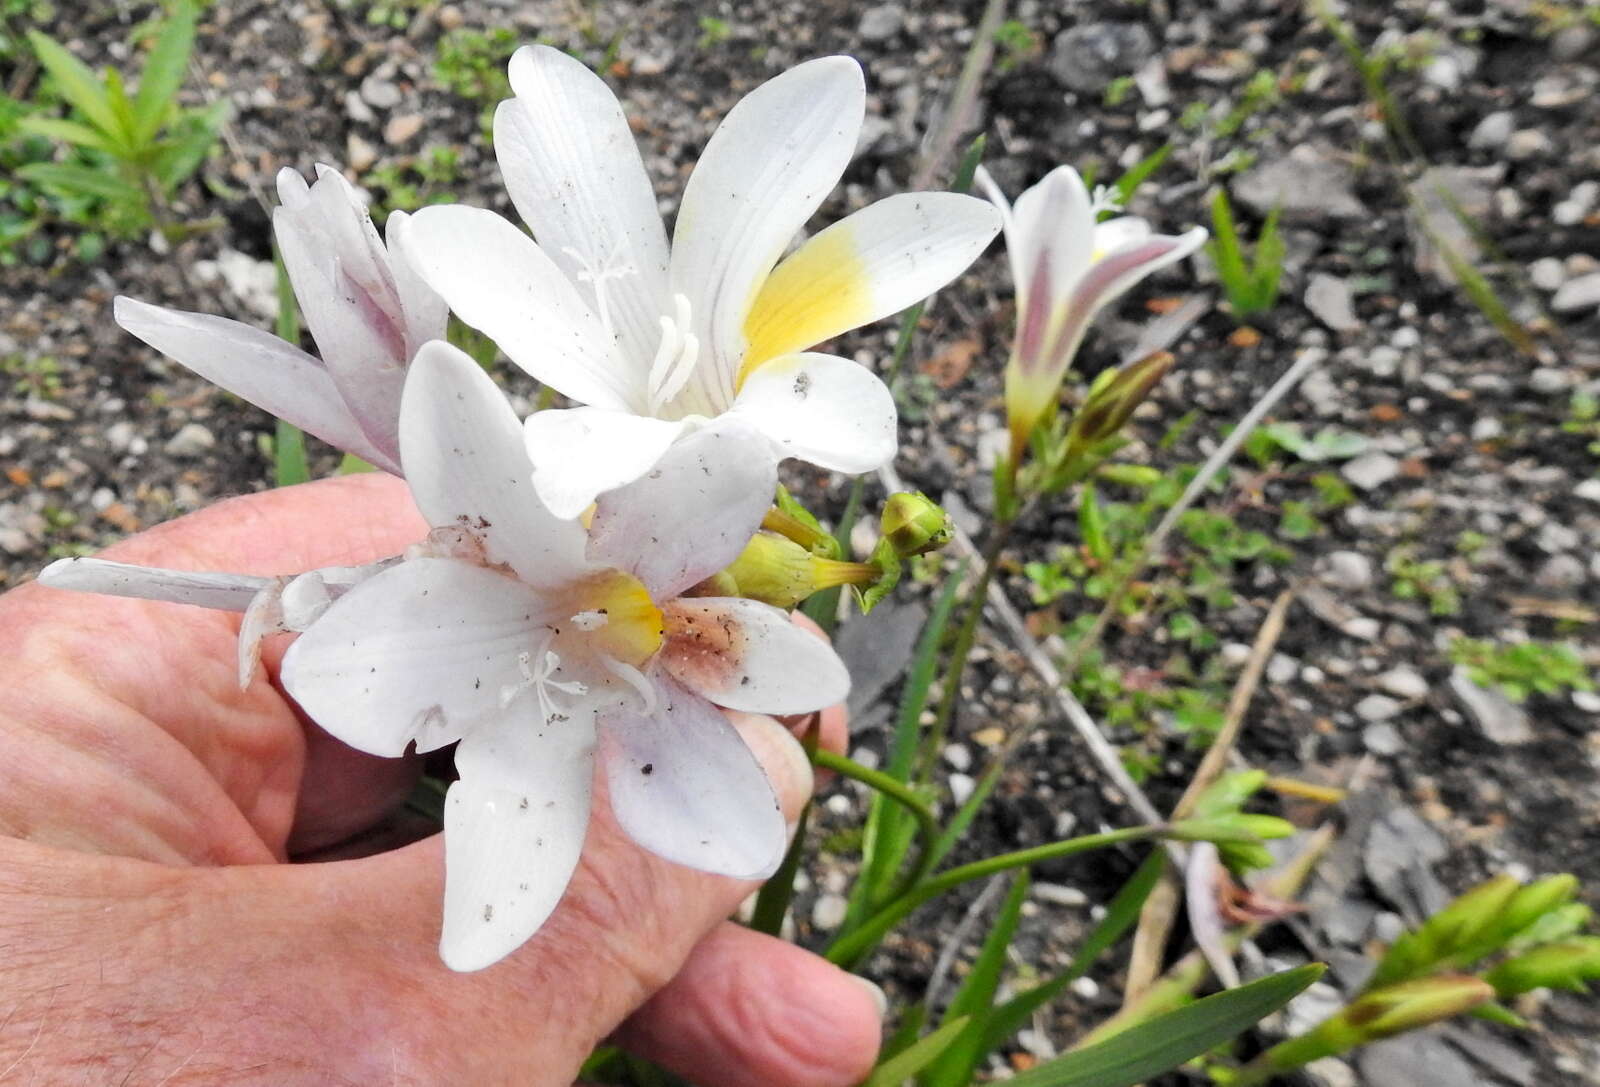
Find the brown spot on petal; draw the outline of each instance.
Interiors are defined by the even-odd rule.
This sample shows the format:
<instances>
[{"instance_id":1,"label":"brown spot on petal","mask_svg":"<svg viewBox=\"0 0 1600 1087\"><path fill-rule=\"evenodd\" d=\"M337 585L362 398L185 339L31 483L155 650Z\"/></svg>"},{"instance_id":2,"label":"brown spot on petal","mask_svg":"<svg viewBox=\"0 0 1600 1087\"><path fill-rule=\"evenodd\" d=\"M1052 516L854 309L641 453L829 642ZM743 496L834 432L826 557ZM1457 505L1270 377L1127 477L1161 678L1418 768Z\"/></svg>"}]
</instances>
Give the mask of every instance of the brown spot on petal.
<instances>
[{"instance_id":1,"label":"brown spot on petal","mask_svg":"<svg viewBox=\"0 0 1600 1087\"><path fill-rule=\"evenodd\" d=\"M746 633L735 617L718 607L680 598L663 608L665 639L662 651L664 663L673 674L691 688L703 691L725 690L738 685L743 678L746 644Z\"/></svg>"}]
</instances>

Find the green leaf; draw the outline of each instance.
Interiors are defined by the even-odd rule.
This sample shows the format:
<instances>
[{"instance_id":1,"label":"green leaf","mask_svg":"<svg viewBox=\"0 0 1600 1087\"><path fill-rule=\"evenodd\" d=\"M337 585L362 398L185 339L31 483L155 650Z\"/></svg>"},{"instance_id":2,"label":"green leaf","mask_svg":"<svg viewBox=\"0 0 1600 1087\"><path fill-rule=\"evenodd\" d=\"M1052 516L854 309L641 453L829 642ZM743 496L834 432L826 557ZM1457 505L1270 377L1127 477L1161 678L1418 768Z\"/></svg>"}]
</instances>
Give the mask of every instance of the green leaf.
<instances>
[{"instance_id":1,"label":"green leaf","mask_svg":"<svg viewBox=\"0 0 1600 1087\"><path fill-rule=\"evenodd\" d=\"M1228 1041L1278 1009L1320 977L1326 968L1314 963L1214 995L1135 1026L1100 1043L1069 1053L1008 1080L1009 1087L1129 1087L1180 1065Z\"/></svg>"},{"instance_id":2,"label":"green leaf","mask_svg":"<svg viewBox=\"0 0 1600 1087\"><path fill-rule=\"evenodd\" d=\"M63 97L105 136L125 153L129 147L128 134L121 127L107 95L104 84L86 66L50 37L36 30L29 30L28 36L38 60L49 74Z\"/></svg>"},{"instance_id":3,"label":"green leaf","mask_svg":"<svg viewBox=\"0 0 1600 1087\"><path fill-rule=\"evenodd\" d=\"M78 146L102 151L114 155L119 154L119 148L96 129L73 121L35 116L25 116L19 119L17 127L21 130Z\"/></svg>"},{"instance_id":4,"label":"green leaf","mask_svg":"<svg viewBox=\"0 0 1600 1087\"><path fill-rule=\"evenodd\" d=\"M72 194L98 197L114 201L142 203L145 197L141 190L109 172L89 167L54 163L34 163L17 168L17 175L39 184L64 190Z\"/></svg>"},{"instance_id":5,"label":"green leaf","mask_svg":"<svg viewBox=\"0 0 1600 1087\"><path fill-rule=\"evenodd\" d=\"M1113 550L1106 527L1105 518L1097 498L1094 486L1092 482L1083 484L1079 506L1079 526L1082 542L1091 555L1103 564L1110 563L1114 557Z\"/></svg>"},{"instance_id":6,"label":"green leaf","mask_svg":"<svg viewBox=\"0 0 1600 1087\"><path fill-rule=\"evenodd\" d=\"M809 802L802 810L796 824L796 829L780 866L759 890L751 917L750 928L775 937L780 934L783 920L792 902L796 875L803 857L811 806Z\"/></svg>"},{"instance_id":7,"label":"green leaf","mask_svg":"<svg viewBox=\"0 0 1600 1087\"><path fill-rule=\"evenodd\" d=\"M186 2L178 5L173 13L165 22L144 66L132 110L134 120L133 141L136 146L150 143L168 114L175 95L184 79L195 36L196 13L192 5Z\"/></svg>"},{"instance_id":8,"label":"green leaf","mask_svg":"<svg viewBox=\"0 0 1600 1087\"><path fill-rule=\"evenodd\" d=\"M1055 977L1022 993L994 1008L984 1024L983 1053L994 1050L1019 1030L1038 1009L1057 997L1074 981L1085 973L1099 956L1119 941L1137 920L1149 895L1158 882L1167 862L1165 851L1157 849L1153 851L1117 893L1107 908L1106 914L1085 941L1066 969Z\"/></svg>"},{"instance_id":9,"label":"green leaf","mask_svg":"<svg viewBox=\"0 0 1600 1087\"><path fill-rule=\"evenodd\" d=\"M965 1026L968 1020L958 1019L944 1024L938 1029L915 1042L893 1057L877 1066L860 1087L901 1087L904 1081L915 1075L941 1055Z\"/></svg>"},{"instance_id":10,"label":"green leaf","mask_svg":"<svg viewBox=\"0 0 1600 1087\"><path fill-rule=\"evenodd\" d=\"M273 447L274 453L274 479L276 487L284 487L307 482L310 478L310 470L307 462L303 432L297 427L283 420L277 420Z\"/></svg>"},{"instance_id":11,"label":"green leaf","mask_svg":"<svg viewBox=\"0 0 1600 1087\"><path fill-rule=\"evenodd\" d=\"M921 633L904 685L885 773L901 783L909 782L916 761L922 716L937 669L939 651L953 611L966 566L963 561L951 571ZM846 933L860 921L868 909L884 900L914 838L915 824L908 812L882 794L875 791L864 828L861 872L851 890L849 906L840 934Z\"/></svg>"},{"instance_id":12,"label":"green leaf","mask_svg":"<svg viewBox=\"0 0 1600 1087\"><path fill-rule=\"evenodd\" d=\"M218 132L229 114L229 103L223 99L208 107L188 113L173 127L177 130L174 136L155 145L155 152L151 159L150 169L165 190L170 190L189 176L199 167L216 142Z\"/></svg>"},{"instance_id":13,"label":"green leaf","mask_svg":"<svg viewBox=\"0 0 1600 1087\"><path fill-rule=\"evenodd\" d=\"M1017 875L989 933L983 943L970 971L945 1011L945 1020L967 1018L968 1025L921 1079L925 1087L964 1087L971 1082L986 1050L984 1044L986 1020L992 1007L1011 942L1017 928L1030 883L1026 870Z\"/></svg>"},{"instance_id":14,"label":"green leaf","mask_svg":"<svg viewBox=\"0 0 1600 1087\"><path fill-rule=\"evenodd\" d=\"M128 149L128 158L136 158L143 152L144 146L134 139L134 124L132 103L126 93L123 78L119 70L114 67L107 67L105 74L104 88L107 102L118 125L118 130L122 135L122 141Z\"/></svg>"}]
</instances>

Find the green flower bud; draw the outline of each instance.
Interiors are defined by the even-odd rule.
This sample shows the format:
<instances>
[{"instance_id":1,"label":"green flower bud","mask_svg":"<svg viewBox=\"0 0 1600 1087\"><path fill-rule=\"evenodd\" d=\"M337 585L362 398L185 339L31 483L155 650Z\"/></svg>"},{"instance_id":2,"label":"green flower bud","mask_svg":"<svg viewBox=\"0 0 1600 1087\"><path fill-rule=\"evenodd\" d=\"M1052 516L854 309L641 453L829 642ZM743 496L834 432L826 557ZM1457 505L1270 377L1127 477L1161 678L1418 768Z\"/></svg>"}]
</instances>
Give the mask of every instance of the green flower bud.
<instances>
[{"instance_id":1,"label":"green flower bud","mask_svg":"<svg viewBox=\"0 0 1600 1087\"><path fill-rule=\"evenodd\" d=\"M1503 922L1504 930L1508 936L1518 934L1547 913L1567 904L1575 897L1579 888L1579 881L1572 874L1557 874L1540 879L1518 890L1507 905Z\"/></svg>"},{"instance_id":2,"label":"green flower bud","mask_svg":"<svg viewBox=\"0 0 1600 1087\"><path fill-rule=\"evenodd\" d=\"M721 572L699 586L700 594L736 595L789 610L819 590L842 585L865 585L878 579L879 571L874 565L823 558L785 536L763 530L754 535L736 560Z\"/></svg>"},{"instance_id":3,"label":"green flower bud","mask_svg":"<svg viewBox=\"0 0 1600 1087\"><path fill-rule=\"evenodd\" d=\"M1437 975L1401 983L1371 992L1358 998L1337 1015L1360 1036L1357 1044L1363 1044L1429 1025L1468 1011L1494 998L1495 988L1482 979L1466 975Z\"/></svg>"},{"instance_id":4,"label":"green flower bud","mask_svg":"<svg viewBox=\"0 0 1600 1087\"><path fill-rule=\"evenodd\" d=\"M920 492L900 492L889 496L884 505L880 519L880 533L900 558L907 558L937 550L947 544L953 536L953 529L948 516L939 505Z\"/></svg>"},{"instance_id":5,"label":"green flower bud","mask_svg":"<svg viewBox=\"0 0 1600 1087\"><path fill-rule=\"evenodd\" d=\"M1174 355L1159 350L1116 371L1103 373L1092 385L1085 402L1073 419L1067 435L1067 456L1068 460L1119 432L1175 362Z\"/></svg>"},{"instance_id":6,"label":"green flower bud","mask_svg":"<svg viewBox=\"0 0 1600 1087\"><path fill-rule=\"evenodd\" d=\"M1588 982L1600 979L1600 937L1586 936L1544 945L1502 962L1484 976L1485 982L1492 986L1501 999L1508 999L1539 988L1558 988L1583 992Z\"/></svg>"}]
</instances>

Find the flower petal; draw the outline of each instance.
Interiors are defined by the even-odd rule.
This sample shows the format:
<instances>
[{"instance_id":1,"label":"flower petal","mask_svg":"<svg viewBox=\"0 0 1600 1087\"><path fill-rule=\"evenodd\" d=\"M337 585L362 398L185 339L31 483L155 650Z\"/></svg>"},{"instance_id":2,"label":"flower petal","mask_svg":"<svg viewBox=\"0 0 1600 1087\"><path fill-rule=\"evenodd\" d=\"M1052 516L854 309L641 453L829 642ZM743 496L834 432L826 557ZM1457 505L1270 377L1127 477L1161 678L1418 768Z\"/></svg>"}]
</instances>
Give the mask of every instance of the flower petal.
<instances>
[{"instance_id":1,"label":"flower petal","mask_svg":"<svg viewBox=\"0 0 1600 1087\"><path fill-rule=\"evenodd\" d=\"M670 678L659 674L653 677L658 702L649 716L618 710L600 715L600 749L613 811L619 824L640 846L668 860L700 870L749 880L769 876L780 862L786 847L786 825L774 792L759 763L720 711Z\"/></svg>"},{"instance_id":2,"label":"flower petal","mask_svg":"<svg viewBox=\"0 0 1600 1087\"><path fill-rule=\"evenodd\" d=\"M510 59L509 74L515 98L501 103L495 115L494 149L513 202L544 251L563 270L595 313L609 312L625 358L638 367L641 381L662 335L658 318L670 312L667 291L668 246L656 197L621 105L608 87L588 66L552 46L534 45L521 48ZM596 277L603 279L604 309L596 293Z\"/></svg>"},{"instance_id":3,"label":"flower petal","mask_svg":"<svg viewBox=\"0 0 1600 1087\"><path fill-rule=\"evenodd\" d=\"M733 598L680 598L663 606L666 636L660 659L669 674L691 690L718 705L737 710L773 714L805 713L842 701L849 691L850 677L841 659L825 641L795 625L784 611L756 601Z\"/></svg>"},{"instance_id":4,"label":"flower petal","mask_svg":"<svg viewBox=\"0 0 1600 1087\"><path fill-rule=\"evenodd\" d=\"M355 586L339 599L289 647L279 677L284 688L320 726L350 746L375 755L399 756L414 739L420 750L430 750L458 739L476 723L502 715L502 695L525 687L518 656L530 650L549 615L540 594L510 576L454 559L421 558L401 563Z\"/></svg>"},{"instance_id":5,"label":"flower petal","mask_svg":"<svg viewBox=\"0 0 1600 1087\"><path fill-rule=\"evenodd\" d=\"M1093 202L1079 174L1071 166L1059 166L1019 196L1012 209L1012 223L1006 239L1012 266L1019 311L1034 297L1036 284L1042 278L1054 285L1055 295L1043 291L1037 302L1048 307L1077 281L1092 258L1095 221Z\"/></svg>"},{"instance_id":6,"label":"flower petal","mask_svg":"<svg viewBox=\"0 0 1600 1087\"><path fill-rule=\"evenodd\" d=\"M801 353L773 359L751 375L742 388L730 415L743 419L781 446L785 454L829 469L857 473L874 469L892 460L897 448L897 413L892 394L876 375L853 360L817 353Z\"/></svg>"},{"instance_id":7,"label":"flower petal","mask_svg":"<svg viewBox=\"0 0 1600 1087\"><path fill-rule=\"evenodd\" d=\"M1069 365L1089 324L1100 310L1153 272L1182 260L1203 245L1208 235L1206 229L1197 227L1180 236L1150 235L1096 259L1058 307L1060 316L1042 356L1048 362L1047 371L1059 376Z\"/></svg>"},{"instance_id":8,"label":"flower petal","mask_svg":"<svg viewBox=\"0 0 1600 1087\"><path fill-rule=\"evenodd\" d=\"M510 222L487 210L454 205L423 208L413 216L406 229L408 253L422 277L464 322L490 336L514 363L542 382L583 404L627 410L642 398L643 381L635 376L593 312L549 255Z\"/></svg>"},{"instance_id":9,"label":"flower petal","mask_svg":"<svg viewBox=\"0 0 1600 1087\"><path fill-rule=\"evenodd\" d=\"M120 295L114 302L114 319L125 330L218 386L328 443L395 474L399 474L398 457L375 446L347 406L340 391L319 360L265 331L226 318L159 307Z\"/></svg>"},{"instance_id":10,"label":"flower petal","mask_svg":"<svg viewBox=\"0 0 1600 1087\"><path fill-rule=\"evenodd\" d=\"M777 457L769 440L730 416L678 439L645 477L600 497L589 532L588 558L637 576L657 601L665 601L728 565L743 550L770 506L777 482Z\"/></svg>"},{"instance_id":11,"label":"flower petal","mask_svg":"<svg viewBox=\"0 0 1600 1087\"><path fill-rule=\"evenodd\" d=\"M58 559L43 569L36 578L40 584L59 589L183 604L218 610L245 612L259 593L279 579L224 573L194 572L140 566L90 557Z\"/></svg>"},{"instance_id":12,"label":"flower petal","mask_svg":"<svg viewBox=\"0 0 1600 1087\"><path fill-rule=\"evenodd\" d=\"M400 297L406 328L407 356L408 360L427 341L446 338L449 309L444 299L424 281L414 265L409 227L411 217L403 211L395 210L390 213L385 223L385 238L391 259L390 266Z\"/></svg>"},{"instance_id":13,"label":"flower petal","mask_svg":"<svg viewBox=\"0 0 1600 1087\"><path fill-rule=\"evenodd\" d=\"M282 205L273 211L274 234L288 276L325 366L350 410L371 440L392 459L397 453L396 421L407 361L406 322L387 253L360 196L339 172L319 163L317 182L308 188L298 172L285 167L278 179Z\"/></svg>"},{"instance_id":14,"label":"flower petal","mask_svg":"<svg viewBox=\"0 0 1600 1087\"><path fill-rule=\"evenodd\" d=\"M954 193L922 192L889 196L819 232L781 262L764 283L744 323L748 344L741 369L741 379L770 358L805 350L842 333L893 314L946 285L976 260L1001 227L1001 215L986 201Z\"/></svg>"},{"instance_id":15,"label":"flower petal","mask_svg":"<svg viewBox=\"0 0 1600 1087\"><path fill-rule=\"evenodd\" d=\"M763 282L785 249L835 185L853 154L864 112L865 90L860 66L851 58L836 55L804 63L766 82L737 103L712 136L684 191L672 241L671 290L687 296L702 355L683 397L693 411L712 415L726 408L732 397L744 346L744 322Z\"/></svg>"},{"instance_id":16,"label":"flower petal","mask_svg":"<svg viewBox=\"0 0 1600 1087\"><path fill-rule=\"evenodd\" d=\"M530 939L559 903L579 860L590 816L595 732L593 719L574 717L554 725L540 726L535 713L508 717L464 737L454 757L461 779L451 785L445 800L445 901L440 951L444 964L457 971L473 971L492 965Z\"/></svg>"},{"instance_id":17,"label":"flower petal","mask_svg":"<svg viewBox=\"0 0 1600 1087\"><path fill-rule=\"evenodd\" d=\"M651 469L683 429L685 425L603 408L580 408L537 411L524 422L524 435L529 459L533 466L533 483L541 499L557 517L576 517L591 505L600 494L635 481Z\"/></svg>"},{"instance_id":18,"label":"flower petal","mask_svg":"<svg viewBox=\"0 0 1600 1087\"><path fill-rule=\"evenodd\" d=\"M540 588L561 585L586 572L583 529L576 522L556 518L538 499L519 421L499 388L469 356L441 340L423 346L412 365L401 409L401 440L408 481L420 511L435 529L461 529L483 543L487 562L508 564L523 581Z\"/></svg>"}]
</instances>

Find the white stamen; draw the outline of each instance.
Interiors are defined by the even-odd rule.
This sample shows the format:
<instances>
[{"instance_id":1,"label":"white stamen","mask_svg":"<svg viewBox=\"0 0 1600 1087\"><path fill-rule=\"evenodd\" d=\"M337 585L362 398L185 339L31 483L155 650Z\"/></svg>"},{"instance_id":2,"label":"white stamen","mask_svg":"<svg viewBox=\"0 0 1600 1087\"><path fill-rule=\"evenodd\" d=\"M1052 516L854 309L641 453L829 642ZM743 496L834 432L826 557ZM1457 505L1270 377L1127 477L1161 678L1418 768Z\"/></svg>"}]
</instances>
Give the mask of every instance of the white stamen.
<instances>
[{"instance_id":1,"label":"white stamen","mask_svg":"<svg viewBox=\"0 0 1600 1087\"><path fill-rule=\"evenodd\" d=\"M689 300L684 294L676 294L674 298L675 316L661 316L662 337L647 378L648 408L654 415L682 390L693 373L699 350L699 338L689 332L691 313Z\"/></svg>"},{"instance_id":2,"label":"white stamen","mask_svg":"<svg viewBox=\"0 0 1600 1087\"><path fill-rule=\"evenodd\" d=\"M522 683L505 685L500 691L500 704L503 709L530 687L534 690L542 718L546 723L568 717L551 693L553 690L576 698L587 693L588 687L580 681L557 681L552 678L560 664L560 658L554 651L544 649L536 667L533 662L533 654L526 651L518 654L518 667L523 677Z\"/></svg>"},{"instance_id":3,"label":"white stamen","mask_svg":"<svg viewBox=\"0 0 1600 1087\"><path fill-rule=\"evenodd\" d=\"M642 698L644 705L641 713L646 716L654 715L657 705L656 690L642 672L632 666L612 658L603 656L599 659L603 665L630 685Z\"/></svg>"},{"instance_id":4,"label":"white stamen","mask_svg":"<svg viewBox=\"0 0 1600 1087\"><path fill-rule=\"evenodd\" d=\"M575 628L584 632L592 632L605 626L609 620L606 611L596 610L587 610L571 616L570 621Z\"/></svg>"},{"instance_id":5,"label":"white stamen","mask_svg":"<svg viewBox=\"0 0 1600 1087\"><path fill-rule=\"evenodd\" d=\"M1123 203L1118 197L1114 187L1103 185L1096 185L1092 193L1091 202L1091 214L1097 217L1103 212L1123 210Z\"/></svg>"},{"instance_id":6,"label":"white stamen","mask_svg":"<svg viewBox=\"0 0 1600 1087\"><path fill-rule=\"evenodd\" d=\"M594 290L597 315L608 338L615 341L617 336L611 317L606 285L608 281L636 274L638 269L631 263L619 260L625 247L625 239L618 238L603 261L597 263L589 255L571 246L563 247L563 252L573 258L580 267L575 276L579 281L589 283Z\"/></svg>"}]
</instances>

